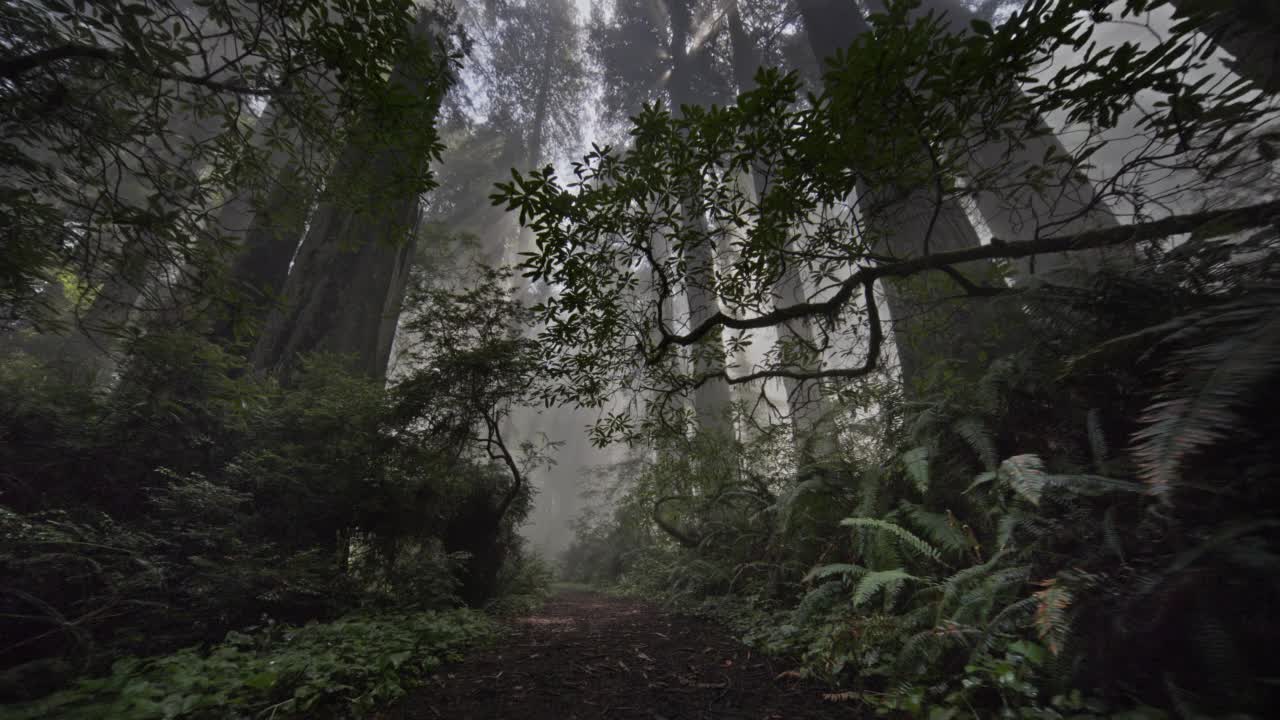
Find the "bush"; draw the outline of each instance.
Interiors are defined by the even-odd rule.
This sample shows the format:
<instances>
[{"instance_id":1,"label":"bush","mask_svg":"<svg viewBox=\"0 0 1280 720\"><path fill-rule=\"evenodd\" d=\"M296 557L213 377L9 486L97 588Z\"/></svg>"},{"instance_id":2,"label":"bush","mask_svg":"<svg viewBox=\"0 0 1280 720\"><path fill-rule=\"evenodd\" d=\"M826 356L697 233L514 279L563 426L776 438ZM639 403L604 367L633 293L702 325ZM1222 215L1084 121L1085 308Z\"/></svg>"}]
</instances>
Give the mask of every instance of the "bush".
<instances>
[{"instance_id":1,"label":"bush","mask_svg":"<svg viewBox=\"0 0 1280 720\"><path fill-rule=\"evenodd\" d=\"M1191 241L1174 253L1086 290L1047 287L1020 297L1039 342L989 363L981 378L941 385L939 393L903 406L893 394L857 395L829 431L839 444L826 462L779 474L760 452L761 440L716 449L678 438L659 438L640 471L622 470L625 493L605 520L584 524L566 562L577 578L602 577L647 594L685 602L706 599L756 646L801 659L803 669L892 716L1097 717L1162 717L1151 705L1186 717L1259 716L1276 703L1274 647L1280 632L1270 609L1280 602L1280 524L1263 510L1277 505L1274 473L1280 462L1274 406L1277 400L1274 252L1238 255L1220 243ZM1218 277L1212 285L1190 286L1186 277ZM747 607L722 599L745 595ZM604 570L624 559L625 572Z\"/></svg>"},{"instance_id":2,"label":"bush","mask_svg":"<svg viewBox=\"0 0 1280 720\"><path fill-rule=\"evenodd\" d=\"M429 367L390 387L349 371L342 357L310 357L287 387L243 372L241 364L210 341L185 333L150 333L133 340L113 387L91 378L70 375L19 351L0 360L0 608L7 618L0 646L0 699L29 699L59 687L78 673L103 672L115 657L159 654L195 643L209 643L266 619L288 624L331 620L355 610L431 610L487 601L527 505L527 491L515 498L504 516L497 512L512 485L504 467L475 453L468 429L475 416L432 399L444 377Z\"/></svg>"},{"instance_id":3,"label":"bush","mask_svg":"<svg viewBox=\"0 0 1280 720\"><path fill-rule=\"evenodd\" d=\"M68 720L110 718L141 720L178 718L301 717L358 717L398 699L442 663L459 660L460 650L492 637L496 627L485 616L470 610L349 616L336 621L293 628L273 625L246 632L230 632L225 641L207 650L189 648L170 655L143 660L129 658L116 661L106 677L81 680L72 687L37 702L6 708L5 716L15 720L57 717Z\"/></svg>"}]
</instances>

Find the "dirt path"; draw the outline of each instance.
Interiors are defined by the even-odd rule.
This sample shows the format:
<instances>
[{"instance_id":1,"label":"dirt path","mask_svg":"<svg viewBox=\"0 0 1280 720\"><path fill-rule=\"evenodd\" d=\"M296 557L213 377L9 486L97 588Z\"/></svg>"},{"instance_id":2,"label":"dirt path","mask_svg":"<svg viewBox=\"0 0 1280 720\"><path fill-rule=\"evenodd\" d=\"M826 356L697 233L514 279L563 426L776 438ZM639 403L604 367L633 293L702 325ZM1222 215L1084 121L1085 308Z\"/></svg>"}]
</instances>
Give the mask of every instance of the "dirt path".
<instances>
[{"instance_id":1,"label":"dirt path","mask_svg":"<svg viewBox=\"0 0 1280 720\"><path fill-rule=\"evenodd\" d=\"M643 718L647 720L840 718L858 717L850 705L824 702L821 689L778 675L787 669L735 642L722 628L696 619L672 615L640 602L581 592L569 592L555 596L537 615L513 621L513 633L459 665L437 675L431 683L382 716L387 719L451 719L585 720L589 718Z\"/></svg>"}]
</instances>

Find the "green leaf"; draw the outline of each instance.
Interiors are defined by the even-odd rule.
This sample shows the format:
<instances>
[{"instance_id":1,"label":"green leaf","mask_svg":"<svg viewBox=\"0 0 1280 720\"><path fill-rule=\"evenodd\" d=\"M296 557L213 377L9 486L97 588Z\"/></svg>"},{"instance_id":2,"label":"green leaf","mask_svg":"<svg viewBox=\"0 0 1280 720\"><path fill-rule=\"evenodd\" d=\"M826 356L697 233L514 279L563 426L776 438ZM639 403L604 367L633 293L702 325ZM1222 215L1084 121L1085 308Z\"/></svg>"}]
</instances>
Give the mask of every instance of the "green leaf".
<instances>
[{"instance_id":1,"label":"green leaf","mask_svg":"<svg viewBox=\"0 0 1280 720\"><path fill-rule=\"evenodd\" d=\"M902 454L901 459L908 475L919 492L923 494L927 491L929 484L929 452L927 447L921 446L912 449Z\"/></svg>"},{"instance_id":2,"label":"green leaf","mask_svg":"<svg viewBox=\"0 0 1280 720\"><path fill-rule=\"evenodd\" d=\"M1035 505L1039 505L1046 482L1046 478L1042 460L1035 454L1023 454L1006 459L1000 466L997 472L999 478L1006 483L1020 496Z\"/></svg>"},{"instance_id":3,"label":"green leaf","mask_svg":"<svg viewBox=\"0 0 1280 720\"><path fill-rule=\"evenodd\" d=\"M988 471L980 474L974 480L963 492L967 494L971 491L996 479L997 473Z\"/></svg>"},{"instance_id":4,"label":"green leaf","mask_svg":"<svg viewBox=\"0 0 1280 720\"><path fill-rule=\"evenodd\" d=\"M873 518L845 518L840 524L846 527L850 527L870 529L886 532L898 538L902 543L922 556L941 562L941 552L926 541L897 524Z\"/></svg>"},{"instance_id":5,"label":"green leaf","mask_svg":"<svg viewBox=\"0 0 1280 720\"><path fill-rule=\"evenodd\" d=\"M265 671L251 676L244 681L245 685L253 689L264 690L273 686L278 678L277 673L270 671Z\"/></svg>"},{"instance_id":6,"label":"green leaf","mask_svg":"<svg viewBox=\"0 0 1280 720\"><path fill-rule=\"evenodd\" d=\"M867 572L866 568L855 564L841 563L837 563L817 566L812 569L804 576L803 581L808 582L825 579L834 576L857 576Z\"/></svg>"},{"instance_id":7,"label":"green leaf","mask_svg":"<svg viewBox=\"0 0 1280 720\"><path fill-rule=\"evenodd\" d=\"M853 604L859 606L868 600L881 589L899 583L911 580L918 580L918 578L900 569L871 572L861 579L854 591Z\"/></svg>"}]
</instances>

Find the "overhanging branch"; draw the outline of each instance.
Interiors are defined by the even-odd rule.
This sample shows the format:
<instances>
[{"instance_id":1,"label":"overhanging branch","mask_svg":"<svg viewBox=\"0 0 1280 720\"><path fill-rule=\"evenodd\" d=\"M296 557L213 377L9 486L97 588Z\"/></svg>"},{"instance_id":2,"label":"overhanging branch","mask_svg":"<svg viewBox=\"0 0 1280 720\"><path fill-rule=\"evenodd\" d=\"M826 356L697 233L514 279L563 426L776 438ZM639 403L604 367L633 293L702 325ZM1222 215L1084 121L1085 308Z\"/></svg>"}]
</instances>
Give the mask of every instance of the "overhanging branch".
<instances>
[{"instance_id":1,"label":"overhanging branch","mask_svg":"<svg viewBox=\"0 0 1280 720\"><path fill-rule=\"evenodd\" d=\"M790 320L838 313L852 298L860 285L870 299L875 281L885 278L900 278L931 270L946 271L955 265L980 260L1021 258L1050 253L1102 248L1128 244L1135 245L1208 228L1221 222L1221 227L1212 229L1211 237L1271 224L1280 214L1280 200L1243 207L1187 214L1148 222L1090 230L1078 234L1009 242L997 239L986 245L860 268L839 284L836 292L826 301L791 305L749 318L737 318L718 311L685 334L665 333L655 349L654 358L659 360L670 346L687 346L697 343L718 327L739 330L763 329ZM872 371L865 365L861 368L800 373L781 370L760 372L738 378L729 378L723 373L701 377L696 384L718 376L733 384L769 377L792 377L796 379L811 379L823 377L857 377ZM874 315L872 350L879 351L873 339L880 334L878 315ZM875 314L873 299L867 302L868 313Z\"/></svg>"}]
</instances>

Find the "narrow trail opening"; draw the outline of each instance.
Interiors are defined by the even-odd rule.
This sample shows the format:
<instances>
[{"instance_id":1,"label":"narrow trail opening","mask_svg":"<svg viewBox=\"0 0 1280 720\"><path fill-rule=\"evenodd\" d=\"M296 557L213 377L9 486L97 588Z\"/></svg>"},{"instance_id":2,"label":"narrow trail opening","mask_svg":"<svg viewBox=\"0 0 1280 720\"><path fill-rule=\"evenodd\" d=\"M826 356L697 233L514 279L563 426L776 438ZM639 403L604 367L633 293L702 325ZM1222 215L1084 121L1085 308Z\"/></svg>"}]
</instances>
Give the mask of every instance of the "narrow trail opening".
<instances>
[{"instance_id":1,"label":"narrow trail opening","mask_svg":"<svg viewBox=\"0 0 1280 720\"><path fill-rule=\"evenodd\" d=\"M798 718L847 718L859 716L851 705L824 701L821 688L797 680L784 672L789 668L736 642L724 628L700 619L671 614L643 602L578 591L558 593L538 613L512 621L511 632L491 648L436 676L431 683L380 717L388 719L518 718L522 720L569 720L593 718L643 718L647 720L681 720L739 718L774 720Z\"/></svg>"}]
</instances>

